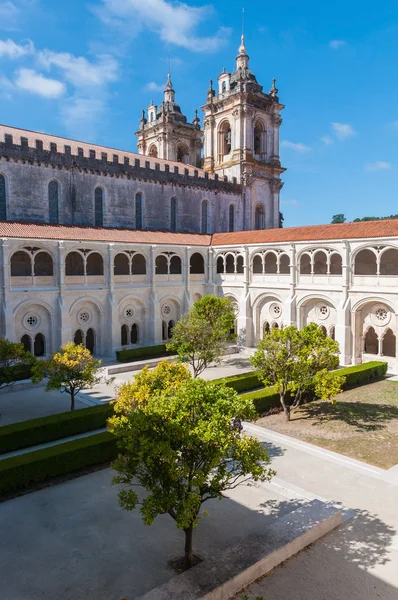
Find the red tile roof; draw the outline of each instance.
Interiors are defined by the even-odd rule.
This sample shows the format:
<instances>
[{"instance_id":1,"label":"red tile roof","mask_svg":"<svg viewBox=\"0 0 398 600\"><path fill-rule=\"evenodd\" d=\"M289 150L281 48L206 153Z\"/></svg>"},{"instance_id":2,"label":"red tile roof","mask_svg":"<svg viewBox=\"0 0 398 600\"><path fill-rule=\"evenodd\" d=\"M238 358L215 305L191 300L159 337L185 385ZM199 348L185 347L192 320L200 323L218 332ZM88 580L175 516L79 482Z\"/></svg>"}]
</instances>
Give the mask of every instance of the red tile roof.
<instances>
[{"instance_id":1,"label":"red tile roof","mask_svg":"<svg viewBox=\"0 0 398 600\"><path fill-rule=\"evenodd\" d=\"M332 224L286 228L225 233L215 233L212 237L212 246L225 245L236 245L270 243L296 242L301 241L314 241L346 239L374 238L385 237L398 236L398 219L392 219L388 220L384 220L337 224Z\"/></svg>"},{"instance_id":2,"label":"red tile roof","mask_svg":"<svg viewBox=\"0 0 398 600\"><path fill-rule=\"evenodd\" d=\"M65 240L144 244L162 244L194 246L222 246L254 244L311 241L391 237L398 237L398 219L328 225L306 226L281 229L258 230L227 233L216 233L212 235L203 234L123 229L44 224L13 221L0 221L0 237L9 238Z\"/></svg>"},{"instance_id":3,"label":"red tile roof","mask_svg":"<svg viewBox=\"0 0 398 600\"><path fill-rule=\"evenodd\" d=\"M41 239L52 240L69 240L93 242L95 241L121 243L148 244L162 244L196 246L209 246L211 242L211 235L154 231L91 227L45 224L31 223L12 221L0 221L0 237L7 238Z\"/></svg>"}]
</instances>

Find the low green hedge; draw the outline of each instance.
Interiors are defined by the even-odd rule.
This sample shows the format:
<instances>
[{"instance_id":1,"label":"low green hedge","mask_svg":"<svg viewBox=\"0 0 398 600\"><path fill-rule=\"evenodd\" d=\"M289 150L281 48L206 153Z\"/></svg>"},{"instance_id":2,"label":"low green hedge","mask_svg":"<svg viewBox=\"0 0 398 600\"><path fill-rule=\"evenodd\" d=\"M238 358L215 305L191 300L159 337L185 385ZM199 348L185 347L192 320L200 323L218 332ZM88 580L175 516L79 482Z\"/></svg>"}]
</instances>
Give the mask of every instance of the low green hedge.
<instances>
[{"instance_id":1,"label":"low green hedge","mask_svg":"<svg viewBox=\"0 0 398 600\"><path fill-rule=\"evenodd\" d=\"M354 387L382 379L386 375L388 364L384 362L375 361L345 368L339 369L338 373L345 376L346 380L342 390ZM243 394L244 397L253 400L257 413L266 413L269 409L280 406L279 394L276 391L275 387L268 387L261 390L255 391L249 393ZM286 402L289 403L290 398L286 397Z\"/></svg>"},{"instance_id":2,"label":"low green hedge","mask_svg":"<svg viewBox=\"0 0 398 600\"><path fill-rule=\"evenodd\" d=\"M31 377L31 371L32 367L31 365L23 364L17 364L12 366L9 367L13 374L13 381L17 382L18 381L28 379L32 378Z\"/></svg>"},{"instance_id":3,"label":"low green hedge","mask_svg":"<svg viewBox=\"0 0 398 600\"><path fill-rule=\"evenodd\" d=\"M160 358L160 357L173 355L174 353L166 350L166 345L156 345L158 346L153 346L116 351L116 357L117 361L122 362L131 362L136 361L143 360L147 358Z\"/></svg>"},{"instance_id":4,"label":"low green hedge","mask_svg":"<svg viewBox=\"0 0 398 600\"><path fill-rule=\"evenodd\" d=\"M6 495L58 476L74 472L93 465L109 462L117 456L116 438L109 431L63 443L40 450L30 452L0 461L0 495Z\"/></svg>"},{"instance_id":5,"label":"low green hedge","mask_svg":"<svg viewBox=\"0 0 398 600\"><path fill-rule=\"evenodd\" d=\"M105 427L107 420L113 413L113 408L108 404L107 404L66 412L56 414L0 427L0 454L48 442Z\"/></svg>"},{"instance_id":6,"label":"low green hedge","mask_svg":"<svg viewBox=\"0 0 398 600\"><path fill-rule=\"evenodd\" d=\"M263 384L259 378L259 375L257 371L253 371L245 373L234 376L231 376L214 380L213 379L213 383L222 384L232 388L238 392L243 392L251 390L262 387Z\"/></svg>"}]
</instances>

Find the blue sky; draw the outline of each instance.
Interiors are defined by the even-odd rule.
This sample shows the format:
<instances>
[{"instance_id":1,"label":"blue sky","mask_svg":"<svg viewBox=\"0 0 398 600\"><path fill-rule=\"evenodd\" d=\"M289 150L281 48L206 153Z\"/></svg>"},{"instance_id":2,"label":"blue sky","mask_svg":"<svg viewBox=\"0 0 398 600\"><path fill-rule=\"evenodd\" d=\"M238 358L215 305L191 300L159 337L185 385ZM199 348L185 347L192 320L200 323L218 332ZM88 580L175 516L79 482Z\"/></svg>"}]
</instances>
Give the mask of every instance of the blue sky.
<instances>
[{"instance_id":1,"label":"blue sky","mask_svg":"<svg viewBox=\"0 0 398 600\"><path fill-rule=\"evenodd\" d=\"M281 161L287 169L281 197L286 226L329 222L333 214L343 212L349 220L359 216L398 214L398 13L396 0L386 0L382 3L351 0L328 2L316 0L264 2L245 0L246 41L252 69L267 92L273 77L277 78L280 101L286 105L281 130ZM189 120L205 99L209 78L216 79L223 67L232 70L240 38L242 1L218 0L213 5L195 1L180 3L164 0L0 0L0 123L72 137L123 149L136 150L134 132L138 126L141 111L152 99L159 104L168 68L168 51L171 55L172 77L178 101Z\"/></svg>"}]
</instances>

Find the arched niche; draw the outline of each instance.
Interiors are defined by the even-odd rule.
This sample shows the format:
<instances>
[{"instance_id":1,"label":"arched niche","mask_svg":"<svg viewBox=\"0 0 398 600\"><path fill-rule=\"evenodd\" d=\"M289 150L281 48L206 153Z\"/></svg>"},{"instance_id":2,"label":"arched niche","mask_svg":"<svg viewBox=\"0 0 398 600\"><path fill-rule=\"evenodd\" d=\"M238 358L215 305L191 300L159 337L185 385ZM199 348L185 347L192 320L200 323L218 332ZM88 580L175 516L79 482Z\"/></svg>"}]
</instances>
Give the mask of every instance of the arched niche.
<instances>
[{"instance_id":1,"label":"arched niche","mask_svg":"<svg viewBox=\"0 0 398 600\"><path fill-rule=\"evenodd\" d=\"M156 257L155 264L156 275L167 275L168 273L168 263L167 258L165 255L161 254Z\"/></svg>"},{"instance_id":2,"label":"arched niche","mask_svg":"<svg viewBox=\"0 0 398 600\"><path fill-rule=\"evenodd\" d=\"M265 229L265 213L264 206L262 205L257 205L255 209L255 211L254 226L255 230L261 230Z\"/></svg>"},{"instance_id":3,"label":"arched niche","mask_svg":"<svg viewBox=\"0 0 398 600\"><path fill-rule=\"evenodd\" d=\"M244 272L244 260L242 255L238 255L236 261L236 272L239 274L243 274Z\"/></svg>"},{"instance_id":4,"label":"arched niche","mask_svg":"<svg viewBox=\"0 0 398 600\"><path fill-rule=\"evenodd\" d=\"M307 274L311 274L311 259L309 255L305 253L301 256L300 261L300 274L307 275Z\"/></svg>"},{"instance_id":5,"label":"arched niche","mask_svg":"<svg viewBox=\"0 0 398 600\"><path fill-rule=\"evenodd\" d=\"M141 254L138 253L133 255L132 262L131 260L132 275L145 275L146 273L146 261L145 257Z\"/></svg>"},{"instance_id":6,"label":"arched niche","mask_svg":"<svg viewBox=\"0 0 398 600\"><path fill-rule=\"evenodd\" d=\"M323 251L318 251L314 253L313 273L317 275L326 275L327 273L327 257L325 252Z\"/></svg>"},{"instance_id":7,"label":"arched niche","mask_svg":"<svg viewBox=\"0 0 398 600\"><path fill-rule=\"evenodd\" d=\"M330 274L333 275L341 275L342 273L342 258L340 254L334 253L330 256Z\"/></svg>"},{"instance_id":8,"label":"arched niche","mask_svg":"<svg viewBox=\"0 0 398 600\"><path fill-rule=\"evenodd\" d=\"M385 333L382 340L382 355L389 357L396 357L396 337L393 332L389 327Z\"/></svg>"},{"instance_id":9,"label":"arched niche","mask_svg":"<svg viewBox=\"0 0 398 600\"><path fill-rule=\"evenodd\" d=\"M84 260L82 255L79 252L73 251L68 253L65 260L65 276L84 276Z\"/></svg>"},{"instance_id":10,"label":"arched niche","mask_svg":"<svg viewBox=\"0 0 398 600\"><path fill-rule=\"evenodd\" d=\"M102 276L104 273L104 267L102 255L96 252L92 252L88 254L86 262L86 272L87 276Z\"/></svg>"},{"instance_id":11,"label":"arched niche","mask_svg":"<svg viewBox=\"0 0 398 600\"><path fill-rule=\"evenodd\" d=\"M277 259L276 255L272 252L268 252L265 256L265 266L264 270L265 274L276 274L277 272Z\"/></svg>"},{"instance_id":12,"label":"arched niche","mask_svg":"<svg viewBox=\"0 0 398 600\"><path fill-rule=\"evenodd\" d=\"M200 253L195 253L191 255L190 260L190 274L204 274L205 272L205 267L203 255Z\"/></svg>"},{"instance_id":13,"label":"arched niche","mask_svg":"<svg viewBox=\"0 0 398 600\"><path fill-rule=\"evenodd\" d=\"M279 273L282 274L286 274L286 275L290 274L290 258L287 254L284 254L280 255L279 269Z\"/></svg>"},{"instance_id":14,"label":"arched niche","mask_svg":"<svg viewBox=\"0 0 398 600\"><path fill-rule=\"evenodd\" d=\"M217 259L217 273L219 274L223 274L224 272L224 258L223 256L219 256Z\"/></svg>"},{"instance_id":15,"label":"arched niche","mask_svg":"<svg viewBox=\"0 0 398 600\"><path fill-rule=\"evenodd\" d=\"M233 274L235 271L235 259L234 255L230 254L227 254L225 258L225 272L229 274Z\"/></svg>"},{"instance_id":16,"label":"arched niche","mask_svg":"<svg viewBox=\"0 0 398 600\"><path fill-rule=\"evenodd\" d=\"M370 327L367 331L365 335L364 342L364 351L366 354L377 355L378 353L378 348L379 340L374 328Z\"/></svg>"},{"instance_id":17,"label":"arched niche","mask_svg":"<svg viewBox=\"0 0 398 600\"><path fill-rule=\"evenodd\" d=\"M368 249L363 249L355 256L354 275L377 275L377 268L376 255L372 250Z\"/></svg>"},{"instance_id":18,"label":"arched niche","mask_svg":"<svg viewBox=\"0 0 398 600\"><path fill-rule=\"evenodd\" d=\"M170 262L170 274L173 275L178 275L182 274L182 262L180 257L176 255L175 255L171 257Z\"/></svg>"},{"instance_id":19,"label":"arched niche","mask_svg":"<svg viewBox=\"0 0 398 600\"><path fill-rule=\"evenodd\" d=\"M398 275L398 249L390 248L384 251L383 251L380 257L380 275L387 276L394 276Z\"/></svg>"},{"instance_id":20,"label":"arched niche","mask_svg":"<svg viewBox=\"0 0 398 600\"><path fill-rule=\"evenodd\" d=\"M24 277L32 275L32 259L31 255L24 251L21 250L16 252L12 255L10 263L11 265L11 277Z\"/></svg>"},{"instance_id":21,"label":"arched niche","mask_svg":"<svg viewBox=\"0 0 398 600\"><path fill-rule=\"evenodd\" d=\"M256 254L253 259L252 264L253 274L262 274L263 272L263 263L262 256L258 254Z\"/></svg>"},{"instance_id":22,"label":"arched niche","mask_svg":"<svg viewBox=\"0 0 398 600\"><path fill-rule=\"evenodd\" d=\"M129 275L130 271L130 269L129 260L127 255L123 253L119 253L115 256L114 261L114 275Z\"/></svg>"},{"instance_id":23,"label":"arched niche","mask_svg":"<svg viewBox=\"0 0 398 600\"><path fill-rule=\"evenodd\" d=\"M53 276L53 260L50 254L44 251L39 251L34 257L34 276Z\"/></svg>"}]
</instances>

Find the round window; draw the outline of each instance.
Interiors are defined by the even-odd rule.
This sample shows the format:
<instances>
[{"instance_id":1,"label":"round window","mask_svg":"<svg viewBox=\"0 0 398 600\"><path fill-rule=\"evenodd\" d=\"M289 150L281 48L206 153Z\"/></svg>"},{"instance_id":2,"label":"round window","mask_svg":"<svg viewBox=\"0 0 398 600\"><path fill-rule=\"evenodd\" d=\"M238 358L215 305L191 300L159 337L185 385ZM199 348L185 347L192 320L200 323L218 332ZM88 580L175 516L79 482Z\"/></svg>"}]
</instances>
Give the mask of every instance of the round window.
<instances>
[{"instance_id":1,"label":"round window","mask_svg":"<svg viewBox=\"0 0 398 600\"><path fill-rule=\"evenodd\" d=\"M163 315L167 316L171 314L172 310L171 306L169 305L165 305L162 310Z\"/></svg>"},{"instance_id":2,"label":"round window","mask_svg":"<svg viewBox=\"0 0 398 600\"><path fill-rule=\"evenodd\" d=\"M86 309L82 309L78 314L78 320L80 323L85 324L89 322L91 318L91 316L90 312Z\"/></svg>"},{"instance_id":3,"label":"round window","mask_svg":"<svg viewBox=\"0 0 398 600\"><path fill-rule=\"evenodd\" d=\"M269 312L270 310L270 315L276 319L280 317L282 314L282 306L278 303L274 303L270 305L270 307Z\"/></svg>"},{"instance_id":4,"label":"round window","mask_svg":"<svg viewBox=\"0 0 398 600\"><path fill-rule=\"evenodd\" d=\"M330 314L330 309L328 305L324 303L319 303L316 307L316 313L318 318L322 320L324 320L328 318Z\"/></svg>"},{"instance_id":5,"label":"round window","mask_svg":"<svg viewBox=\"0 0 398 600\"><path fill-rule=\"evenodd\" d=\"M381 305L377 305L373 307L371 317L374 324L379 327L383 327L387 325L390 321L391 315L389 311L385 306Z\"/></svg>"},{"instance_id":6,"label":"round window","mask_svg":"<svg viewBox=\"0 0 398 600\"><path fill-rule=\"evenodd\" d=\"M39 318L36 314L32 313L27 313L29 314L26 314L23 320L24 326L29 329L33 329L37 327L40 323L40 319Z\"/></svg>"},{"instance_id":7,"label":"round window","mask_svg":"<svg viewBox=\"0 0 398 600\"><path fill-rule=\"evenodd\" d=\"M129 320L133 318L134 316L134 310L132 306L127 306L124 310L124 314L125 318Z\"/></svg>"}]
</instances>

